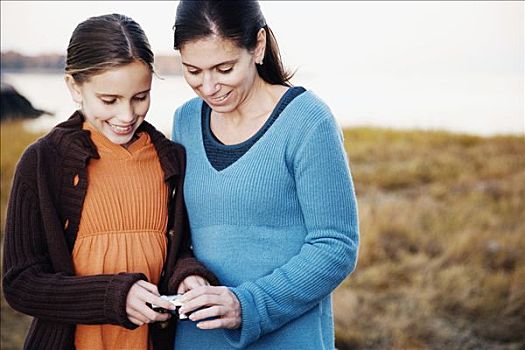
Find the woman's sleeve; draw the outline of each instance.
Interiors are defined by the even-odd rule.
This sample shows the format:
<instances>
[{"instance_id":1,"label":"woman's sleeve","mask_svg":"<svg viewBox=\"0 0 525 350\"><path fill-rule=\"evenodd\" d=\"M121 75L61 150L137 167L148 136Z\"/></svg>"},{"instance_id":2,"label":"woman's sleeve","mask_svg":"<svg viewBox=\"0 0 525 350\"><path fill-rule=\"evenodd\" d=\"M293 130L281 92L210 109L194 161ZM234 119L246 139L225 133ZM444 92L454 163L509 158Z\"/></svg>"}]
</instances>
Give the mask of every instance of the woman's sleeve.
<instances>
[{"instance_id":1,"label":"woman's sleeve","mask_svg":"<svg viewBox=\"0 0 525 350\"><path fill-rule=\"evenodd\" d=\"M50 236L64 233L45 231L41 211L53 212L53 208L41 208L35 185L30 181L34 176L23 176L35 171L37 163L35 153L28 150L19 162L14 179L8 206L5 233L3 259L3 290L6 300L15 310L43 320L73 324L115 324L131 329L137 326L128 320L125 307L128 291L135 282L147 278L141 273L124 273L113 275L98 275L81 277L55 272L50 257L50 251L61 251L66 248L65 243L47 239Z\"/></svg>"},{"instance_id":2,"label":"woman's sleeve","mask_svg":"<svg viewBox=\"0 0 525 350\"><path fill-rule=\"evenodd\" d=\"M299 253L282 266L274 270L271 274L256 280L247 282L231 289L240 301L242 312L242 327L235 330L224 330L227 339L234 347L243 347L255 341L260 337L279 328L310 310L335 289L356 267L359 239L357 206L347 158L343 146L342 134L334 119L329 117L321 119L307 134L299 147L294 160L293 170L296 183L296 188L307 230L304 243Z\"/></svg>"},{"instance_id":3,"label":"woman's sleeve","mask_svg":"<svg viewBox=\"0 0 525 350\"><path fill-rule=\"evenodd\" d=\"M184 183L186 163L186 156L184 148L181 145L178 149L178 158L181 163L181 174L176 186L175 210L175 224L174 231L181 235L178 247L179 251L173 255L178 257L175 265L173 274L169 277L168 290L168 294L175 294L180 283L187 277L194 275L200 276L207 280L212 285L220 285L217 277L195 258L193 252L191 244L191 235L187 212L184 199Z\"/></svg>"}]
</instances>

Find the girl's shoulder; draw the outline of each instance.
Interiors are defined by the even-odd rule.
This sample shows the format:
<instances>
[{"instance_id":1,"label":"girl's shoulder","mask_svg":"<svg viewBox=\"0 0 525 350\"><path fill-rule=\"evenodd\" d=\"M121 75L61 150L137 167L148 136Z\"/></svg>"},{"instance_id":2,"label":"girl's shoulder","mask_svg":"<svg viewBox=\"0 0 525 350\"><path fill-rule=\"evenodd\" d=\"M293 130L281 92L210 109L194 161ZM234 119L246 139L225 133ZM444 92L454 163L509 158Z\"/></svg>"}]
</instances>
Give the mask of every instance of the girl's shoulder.
<instances>
[{"instance_id":1,"label":"girl's shoulder","mask_svg":"<svg viewBox=\"0 0 525 350\"><path fill-rule=\"evenodd\" d=\"M18 177L29 179L35 179L35 183L37 178L42 171L46 169L46 167L51 168L56 167L59 162L60 164L60 158L56 149L50 142L48 133L27 146L20 157L17 163L15 172Z\"/></svg>"}]
</instances>

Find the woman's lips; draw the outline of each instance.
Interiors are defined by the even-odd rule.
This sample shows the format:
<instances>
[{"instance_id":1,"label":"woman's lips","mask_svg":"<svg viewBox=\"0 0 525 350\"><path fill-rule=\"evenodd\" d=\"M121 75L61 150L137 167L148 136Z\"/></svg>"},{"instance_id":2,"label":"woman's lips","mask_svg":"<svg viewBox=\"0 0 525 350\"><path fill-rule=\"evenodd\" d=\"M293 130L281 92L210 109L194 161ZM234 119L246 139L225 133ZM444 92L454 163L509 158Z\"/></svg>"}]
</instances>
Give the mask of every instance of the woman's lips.
<instances>
[{"instance_id":1,"label":"woman's lips","mask_svg":"<svg viewBox=\"0 0 525 350\"><path fill-rule=\"evenodd\" d=\"M209 98L209 99L213 105L221 105L226 103L228 98L231 94L232 91L229 92L216 98Z\"/></svg>"}]
</instances>

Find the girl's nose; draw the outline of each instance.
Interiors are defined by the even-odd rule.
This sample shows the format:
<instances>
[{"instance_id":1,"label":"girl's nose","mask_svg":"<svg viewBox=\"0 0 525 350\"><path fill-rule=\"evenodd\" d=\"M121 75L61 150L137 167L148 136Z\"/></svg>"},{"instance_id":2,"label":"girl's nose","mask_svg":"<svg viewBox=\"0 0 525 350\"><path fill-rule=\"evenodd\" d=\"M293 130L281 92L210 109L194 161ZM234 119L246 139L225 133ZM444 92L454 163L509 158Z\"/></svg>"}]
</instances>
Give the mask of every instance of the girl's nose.
<instances>
[{"instance_id":1,"label":"girl's nose","mask_svg":"<svg viewBox=\"0 0 525 350\"><path fill-rule=\"evenodd\" d=\"M128 123L130 123L134 121L135 117L135 115L133 107L130 102L130 104L129 104L124 105L122 110L119 114L118 119L123 122Z\"/></svg>"}]
</instances>

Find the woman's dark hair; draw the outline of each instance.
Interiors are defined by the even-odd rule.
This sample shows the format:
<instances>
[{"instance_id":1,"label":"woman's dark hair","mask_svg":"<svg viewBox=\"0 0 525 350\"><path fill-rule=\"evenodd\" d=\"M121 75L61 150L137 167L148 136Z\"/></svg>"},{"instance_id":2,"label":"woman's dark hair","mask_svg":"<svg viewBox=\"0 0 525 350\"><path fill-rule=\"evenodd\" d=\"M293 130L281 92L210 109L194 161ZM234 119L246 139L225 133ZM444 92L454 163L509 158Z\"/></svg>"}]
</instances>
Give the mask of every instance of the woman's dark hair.
<instances>
[{"instance_id":1,"label":"woman's dark hair","mask_svg":"<svg viewBox=\"0 0 525 350\"><path fill-rule=\"evenodd\" d=\"M67 50L65 73L71 74L77 83L83 83L92 76L102 73L108 69L125 65L137 60L141 61L153 71L154 56L144 31L135 21L128 17L120 14L110 14L88 18L76 27L71 37Z\"/></svg>"},{"instance_id":2,"label":"woman's dark hair","mask_svg":"<svg viewBox=\"0 0 525 350\"><path fill-rule=\"evenodd\" d=\"M290 86L289 80L294 75L284 69L275 37L268 26L257 1L253 0L221 1L217 0L201 1L181 0L177 8L174 29L174 47L177 51L186 43L212 35L231 40L239 47L251 51L255 49L257 42L257 35L260 29L264 28L266 35L266 47L262 65L256 65L260 77L268 83Z\"/></svg>"}]
</instances>

